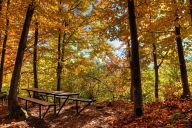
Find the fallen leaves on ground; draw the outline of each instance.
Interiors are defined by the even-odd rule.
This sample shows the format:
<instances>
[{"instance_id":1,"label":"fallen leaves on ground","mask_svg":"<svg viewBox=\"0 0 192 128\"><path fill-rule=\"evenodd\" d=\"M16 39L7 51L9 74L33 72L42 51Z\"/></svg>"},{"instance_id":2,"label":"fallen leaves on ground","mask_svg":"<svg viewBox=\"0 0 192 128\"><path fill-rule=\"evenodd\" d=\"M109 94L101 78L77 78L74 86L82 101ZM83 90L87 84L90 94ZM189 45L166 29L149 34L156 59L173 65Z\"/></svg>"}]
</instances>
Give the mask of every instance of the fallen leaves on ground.
<instances>
[{"instance_id":1,"label":"fallen leaves on ground","mask_svg":"<svg viewBox=\"0 0 192 128\"><path fill-rule=\"evenodd\" d=\"M123 100L118 100L111 102L104 102L96 103L90 106L81 113L80 115L76 116L75 107L71 104L65 106L65 107L57 117L53 113L53 107L49 112L44 119L38 119L38 106L32 107L29 110L31 117L26 120L22 121L14 120L8 120L5 116L7 112L7 106L5 106L2 111L2 107L0 107L0 115L5 115L0 117L0 128L11 128L15 127L22 128L28 127L45 128L91 128L112 128L110 127L119 128L137 128L144 127L148 128L157 127L179 127L186 128L191 127L192 119L192 99L188 99L184 100L177 98L173 98L167 100L163 102L156 102L144 104L144 116L137 118L133 118L132 114L133 112L133 103L128 102Z\"/></svg>"}]
</instances>

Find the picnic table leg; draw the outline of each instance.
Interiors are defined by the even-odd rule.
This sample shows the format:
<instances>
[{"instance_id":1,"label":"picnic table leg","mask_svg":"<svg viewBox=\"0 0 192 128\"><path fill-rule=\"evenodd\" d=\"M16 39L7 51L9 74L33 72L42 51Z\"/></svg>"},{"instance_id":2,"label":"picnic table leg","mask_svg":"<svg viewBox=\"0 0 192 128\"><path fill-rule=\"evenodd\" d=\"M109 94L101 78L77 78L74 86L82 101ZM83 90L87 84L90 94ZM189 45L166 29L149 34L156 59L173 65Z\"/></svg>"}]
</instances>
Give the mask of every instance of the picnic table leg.
<instances>
[{"instance_id":1,"label":"picnic table leg","mask_svg":"<svg viewBox=\"0 0 192 128\"><path fill-rule=\"evenodd\" d=\"M40 95L41 99L44 100L45 100L43 96L44 95Z\"/></svg>"},{"instance_id":2,"label":"picnic table leg","mask_svg":"<svg viewBox=\"0 0 192 128\"><path fill-rule=\"evenodd\" d=\"M28 89L27 91L29 95L30 98L31 96L30 91Z\"/></svg>"},{"instance_id":3,"label":"picnic table leg","mask_svg":"<svg viewBox=\"0 0 192 128\"><path fill-rule=\"evenodd\" d=\"M27 101L26 99L25 109L27 110Z\"/></svg>"},{"instance_id":4,"label":"picnic table leg","mask_svg":"<svg viewBox=\"0 0 192 128\"><path fill-rule=\"evenodd\" d=\"M88 104L83 107L83 108L78 111L78 107L77 110L76 116L77 115L81 114L79 113L81 112L92 103L90 101Z\"/></svg>"},{"instance_id":5,"label":"picnic table leg","mask_svg":"<svg viewBox=\"0 0 192 128\"><path fill-rule=\"evenodd\" d=\"M2 99L2 109L4 106L4 96Z\"/></svg>"},{"instance_id":6,"label":"picnic table leg","mask_svg":"<svg viewBox=\"0 0 192 128\"><path fill-rule=\"evenodd\" d=\"M1 98L2 102L2 110L4 110L4 104L3 97Z\"/></svg>"},{"instance_id":7,"label":"picnic table leg","mask_svg":"<svg viewBox=\"0 0 192 128\"><path fill-rule=\"evenodd\" d=\"M41 118L41 105L39 103L39 118Z\"/></svg>"},{"instance_id":8,"label":"picnic table leg","mask_svg":"<svg viewBox=\"0 0 192 128\"><path fill-rule=\"evenodd\" d=\"M57 114L57 116L67 101L69 97L68 95L67 97L62 105L59 109Z\"/></svg>"},{"instance_id":9,"label":"picnic table leg","mask_svg":"<svg viewBox=\"0 0 192 128\"><path fill-rule=\"evenodd\" d=\"M61 99L59 98L58 97L59 106L60 108L61 103Z\"/></svg>"},{"instance_id":10,"label":"picnic table leg","mask_svg":"<svg viewBox=\"0 0 192 128\"><path fill-rule=\"evenodd\" d=\"M56 95L54 95L54 114L56 114Z\"/></svg>"},{"instance_id":11,"label":"picnic table leg","mask_svg":"<svg viewBox=\"0 0 192 128\"><path fill-rule=\"evenodd\" d=\"M48 101L48 95L46 93L46 101Z\"/></svg>"},{"instance_id":12,"label":"picnic table leg","mask_svg":"<svg viewBox=\"0 0 192 128\"><path fill-rule=\"evenodd\" d=\"M78 101L76 99L76 111L78 114Z\"/></svg>"},{"instance_id":13,"label":"picnic table leg","mask_svg":"<svg viewBox=\"0 0 192 128\"><path fill-rule=\"evenodd\" d=\"M46 114L50 108L50 106L48 106L48 107L42 118L44 118Z\"/></svg>"}]
</instances>

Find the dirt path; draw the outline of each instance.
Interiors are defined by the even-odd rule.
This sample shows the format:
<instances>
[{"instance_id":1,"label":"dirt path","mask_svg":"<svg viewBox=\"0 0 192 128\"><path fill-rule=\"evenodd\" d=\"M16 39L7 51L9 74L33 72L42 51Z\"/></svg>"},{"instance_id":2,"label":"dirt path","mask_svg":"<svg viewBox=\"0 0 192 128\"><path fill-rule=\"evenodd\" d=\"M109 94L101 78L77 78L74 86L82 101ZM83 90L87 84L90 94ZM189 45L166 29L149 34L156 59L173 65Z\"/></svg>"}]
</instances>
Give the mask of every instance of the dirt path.
<instances>
[{"instance_id":1,"label":"dirt path","mask_svg":"<svg viewBox=\"0 0 192 128\"><path fill-rule=\"evenodd\" d=\"M107 102L96 103L92 105L84 111L80 115L76 116L75 107L71 105L67 105L61 112L58 116L54 116L52 111L48 113L44 120L38 118L38 107L34 107L28 111L32 115L26 120L22 121L12 120L8 120L4 118L7 112L7 107L6 105L3 111L0 106L0 128L27 128L25 127L32 128L151 128L162 127L169 128L173 127L180 128L192 128L192 108L191 110L192 103L192 99L188 99L184 100L177 98L173 98L175 99L170 99L163 102L156 102L144 104L144 115L138 118L132 119L133 103L129 103L121 100L115 101L111 103Z\"/></svg>"},{"instance_id":2,"label":"dirt path","mask_svg":"<svg viewBox=\"0 0 192 128\"><path fill-rule=\"evenodd\" d=\"M80 115L76 116L75 113L75 107L71 105L66 106L59 115L60 116L54 116L52 112L48 113L43 121L37 118L38 116L38 106L34 107L28 111L31 115L31 117L24 121L8 120L4 118L6 114L7 110L7 106L4 107L4 111L3 112L1 107L0 116L0 127L3 128L13 128L11 127L18 128L32 127L35 128L64 128L93 128L91 127L98 128L109 128L114 127L114 123L118 121L120 119L131 113L132 109L132 106L129 106L126 102L122 101L119 100L112 103L106 102L97 103L93 105L92 105L82 112Z\"/></svg>"}]
</instances>

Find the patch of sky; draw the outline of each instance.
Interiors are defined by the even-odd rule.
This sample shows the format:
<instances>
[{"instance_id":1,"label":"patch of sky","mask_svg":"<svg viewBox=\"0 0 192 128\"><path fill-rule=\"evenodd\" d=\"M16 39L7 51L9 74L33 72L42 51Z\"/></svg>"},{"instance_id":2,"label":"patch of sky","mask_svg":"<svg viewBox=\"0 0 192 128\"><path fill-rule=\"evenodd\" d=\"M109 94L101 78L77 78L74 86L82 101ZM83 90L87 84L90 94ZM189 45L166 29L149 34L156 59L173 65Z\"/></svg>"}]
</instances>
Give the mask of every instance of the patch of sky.
<instances>
[{"instance_id":1,"label":"patch of sky","mask_svg":"<svg viewBox=\"0 0 192 128\"><path fill-rule=\"evenodd\" d=\"M84 27L83 30L88 31L86 30L91 30L92 28L92 26L90 25L88 25Z\"/></svg>"},{"instance_id":2,"label":"patch of sky","mask_svg":"<svg viewBox=\"0 0 192 128\"><path fill-rule=\"evenodd\" d=\"M149 70L155 69L154 68L154 64L152 63L148 65L147 68Z\"/></svg>"},{"instance_id":3,"label":"patch of sky","mask_svg":"<svg viewBox=\"0 0 192 128\"><path fill-rule=\"evenodd\" d=\"M74 8L76 9L73 9L73 13L76 17L77 16L82 12L77 8Z\"/></svg>"},{"instance_id":4,"label":"patch of sky","mask_svg":"<svg viewBox=\"0 0 192 128\"><path fill-rule=\"evenodd\" d=\"M106 63L104 62L103 61L101 58L96 57L93 58L99 63L102 64Z\"/></svg>"},{"instance_id":5,"label":"patch of sky","mask_svg":"<svg viewBox=\"0 0 192 128\"><path fill-rule=\"evenodd\" d=\"M87 15L91 14L92 9L93 11L93 6L91 4L86 12L85 11L83 15L85 16L89 16Z\"/></svg>"},{"instance_id":6,"label":"patch of sky","mask_svg":"<svg viewBox=\"0 0 192 128\"><path fill-rule=\"evenodd\" d=\"M118 39L116 39L112 41L108 40L109 45L110 44L116 48L121 47L119 46L123 43Z\"/></svg>"},{"instance_id":7,"label":"patch of sky","mask_svg":"<svg viewBox=\"0 0 192 128\"><path fill-rule=\"evenodd\" d=\"M122 7L117 4L114 4L114 6L111 10L113 11L119 9L120 11L121 8Z\"/></svg>"},{"instance_id":8,"label":"patch of sky","mask_svg":"<svg viewBox=\"0 0 192 128\"><path fill-rule=\"evenodd\" d=\"M108 35L110 32L110 31L107 27L106 32Z\"/></svg>"},{"instance_id":9,"label":"patch of sky","mask_svg":"<svg viewBox=\"0 0 192 128\"><path fill-rule=\"evenodd\" d=\"M45 47L51 48L50 47L50 46L49 42L43 41L44 42L40 42L36 45L39 47L42 47L40 46ZM32 52L34 51L34 48L29 48L29 51Z\"/></svg>"},{"instance_id":10,"label":"patch of sky","mask_svg":"<svg viewBox=\"0 0 192 128\"><path fill-rule=\"evenodd\" d=\"M119 18L122 16L122 13L118 13L117 16L114 17Z\"/></svg>"},{"instance_id":11,"label":"patch of sky","mask_svg":"<svg viewBox=\"0 0 192 128\"><path fill-rule=\"evenodd\" d=\"M50 47L50 43L45 41L41 42L40 42L36 45L39 46Z\"/></svg>"},{"instance_id":12,"label":"patch of sky","mask_svg":"<svg viewBox=\"0 0 192 128\"><path fill-rule=\"evenodd\" d=\"M70 46L73 50L77 50L77 46L72 45Z\"/></svg>"},{"instance_id":13,"label":"patch of sky","mask_svg":"<svg viewBox=\"0 0 192 128\"><path fill-rule=\"evenodd\" d=\"M94 50L92 49L84 49L80 51L79 51L77 55L78 56L83 56L85 58L90 58L90 54L88 54Z\"/></svg>"},{"instance_id":14,"label":"patch of sky","mask_svg":"<svg viewBox=\"0 0 192 128\"><path fill-rule=\"evenodd\" d=\"M108 40L108 43L113 46L116 50L113 51L113 53L119 57L123 57L124 55L125 50L126 46L122 44L124 44L124 43L118 39L116 39L112 41Z\"/></svg>"},{"instance_id":15,"label":"patch of sky","mask_svg":"<svg viewBox=\"0 0 192 128\"><path fill-rule=\"evenodd\" d=\"M118 24L114 26L115 31L118 31L119 29L119 25Z\"/></svg>"},{"instance_id":16,"label":"patch of sky","mask_svg":"<svg viewBox=\"0 0 192 128\"><path fill-rule=\"evenodd\" d=\"M192 36L191 36L189 37L188 37L184 39L183 38L184 46L183 44L184 50L186 49L190 50L188 55L185 56L185 58L187 61L192 60L192 46L187 44L192 42Z\"/></svg>"}]
</instances>

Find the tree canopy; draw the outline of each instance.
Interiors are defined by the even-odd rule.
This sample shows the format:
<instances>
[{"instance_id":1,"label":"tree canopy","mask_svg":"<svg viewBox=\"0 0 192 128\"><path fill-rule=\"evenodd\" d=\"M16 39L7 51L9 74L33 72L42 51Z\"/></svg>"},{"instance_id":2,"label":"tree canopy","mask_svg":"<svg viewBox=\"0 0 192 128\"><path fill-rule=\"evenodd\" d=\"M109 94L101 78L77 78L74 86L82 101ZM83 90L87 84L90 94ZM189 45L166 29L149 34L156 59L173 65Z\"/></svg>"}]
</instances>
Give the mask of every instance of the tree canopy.
<instances>
[{"instance_id":1,"label":"tree canopy","mask_svg":"<svg viewBox=\"0 0 192 128\"><path fill-rule=\"evenodd\" d=\"M0 46L1 56L0 79L0 91L9 91L9 109L10 113L14 111L13 104L17 105L17 91L21 87L37 87L46 89L70 91L76 91L80 92L82 96L92 98L113 100L119 98L131 99L134 103L134 113L137 118L143 114L143 102L151 102L157 100L164 100L170 96L180 96L184 98L190 97L190 86L192 81L192 77L189 73L192 69L191 63L192 19L192 4L191 0L103 0L6 0L0 0ZM115 41L119 47L115 47Z\"/></svg>"}]
</instances>

